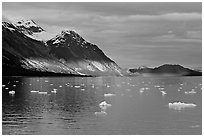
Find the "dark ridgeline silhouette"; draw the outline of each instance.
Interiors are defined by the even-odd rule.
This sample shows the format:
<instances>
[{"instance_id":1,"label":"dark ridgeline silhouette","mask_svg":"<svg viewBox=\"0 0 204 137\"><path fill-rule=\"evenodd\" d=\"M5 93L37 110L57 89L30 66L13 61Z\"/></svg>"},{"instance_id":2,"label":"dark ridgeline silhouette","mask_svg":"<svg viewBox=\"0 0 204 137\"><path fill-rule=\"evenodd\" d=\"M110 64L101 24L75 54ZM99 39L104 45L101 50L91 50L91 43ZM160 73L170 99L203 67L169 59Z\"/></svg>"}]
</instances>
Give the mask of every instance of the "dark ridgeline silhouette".
<instances>
[{"instance_id":1,"label":"dark ridgeline silhouette","mask_svg":"<svg viewBox=\"0 0 204 137\"><path fill-rule=\"evenodd\" d=\"M128 70L132 73L136 73L148 75L161 75L165 76L169 75L184 76L202 76L202 72L195 70L193 70L188 68L184 68L184 67L180 65L164 64L164 65L157 67L153 68L143 67L132 69L130 69Z\"/></svg>"},{"instance_id":2,"label":"dark ridgeline silhouette","mask_svg":"<svg viewBox=\"0 0 204 137\"><path fill-rule=\"evenodd\" d=\"M83 39L80 35L73 31L63 31L58 35L46 41L37 40L29 36L38 33L46 31L39 26L32 20L20 21L16 24L12 24L7 22L2 22L2 53L3 75L30 75L34 76L47 75L72 75L87 76L110 75L121 75L121 69L114 61L109 58L95 45L88 42Z\"/></svg>"}]
</instances>

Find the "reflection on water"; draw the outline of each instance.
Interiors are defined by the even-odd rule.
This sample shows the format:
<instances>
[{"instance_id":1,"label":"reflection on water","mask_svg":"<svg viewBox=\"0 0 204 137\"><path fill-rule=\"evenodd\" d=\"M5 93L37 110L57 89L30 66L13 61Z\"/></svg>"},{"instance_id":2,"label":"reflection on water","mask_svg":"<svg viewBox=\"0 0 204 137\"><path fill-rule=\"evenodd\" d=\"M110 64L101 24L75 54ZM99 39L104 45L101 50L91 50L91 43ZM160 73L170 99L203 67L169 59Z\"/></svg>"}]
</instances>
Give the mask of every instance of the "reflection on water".
<instances>
[{"instance_id":1,"label":"reflection on water","mask_svg":"<svg viewBox=\"0 0 204 137\"><path fill-rule=\"evenodd\" d=\"M85 78L79 77L3 77L2 90L2 124L3 134L201 134L202 128L202 86L201 77L126 77L99 77L93 78L89 77ZM177 105L184 104L193 104L195 107L183 107L175 106L181 109L170 109L169 104Z\"/></svg>"}]
</instances>

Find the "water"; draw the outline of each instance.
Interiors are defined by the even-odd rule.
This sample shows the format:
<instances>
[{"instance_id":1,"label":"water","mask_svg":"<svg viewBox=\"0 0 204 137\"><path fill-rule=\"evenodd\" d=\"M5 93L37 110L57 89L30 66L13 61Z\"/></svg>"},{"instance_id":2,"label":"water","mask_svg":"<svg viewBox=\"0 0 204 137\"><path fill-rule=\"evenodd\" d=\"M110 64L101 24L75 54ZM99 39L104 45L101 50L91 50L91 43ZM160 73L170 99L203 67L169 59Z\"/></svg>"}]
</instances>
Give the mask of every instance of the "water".
<instances>
[{"instance_id":1,"label":"water","mask_svg":"<svg viewBox=\"0 0 204 137\"><path fill-rule=\"evenodd\" d=\"M76 134L80 135L87 134L106 134L104 135L115 134L127 135L134 134L138 135L149 134L202 134L202 77L142 77L98 77L94 78L88 77L15 77L3 77L2 90L2 134ZM105 105L98 104L105 101ZM16 91L12 95L10 91ZM179 106L180 102L185 104ZM169 103L175 104L170 106ZM189 104L193 104L189 108Z\"/></svg>"}]
</instances>

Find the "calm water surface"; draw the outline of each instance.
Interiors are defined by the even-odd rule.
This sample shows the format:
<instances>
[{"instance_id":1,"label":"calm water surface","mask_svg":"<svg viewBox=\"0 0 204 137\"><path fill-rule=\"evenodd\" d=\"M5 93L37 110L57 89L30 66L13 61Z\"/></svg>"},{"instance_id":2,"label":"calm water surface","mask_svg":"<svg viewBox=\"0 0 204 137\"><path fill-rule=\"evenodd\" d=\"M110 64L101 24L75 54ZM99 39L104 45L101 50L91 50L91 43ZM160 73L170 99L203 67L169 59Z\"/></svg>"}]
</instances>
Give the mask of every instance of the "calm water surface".
<instances>
[{"instance_id":1,"label":"calm water surface","mask_svg":"<svg viewBox=\"0 0 204 137\"><path fill-rule=\"evenodd\" d=\"M18 77L3 77L2 90L2 134L79 134L123 134L121 135L130 134L202 134L202 77L139 77L97 77L93 78L89 77ZM109 105L100 106L99 104L104 101ZM168 103L174 103L171 107ZM182 102L179 104L175 103Z\"/></svg>"}]
</instances>

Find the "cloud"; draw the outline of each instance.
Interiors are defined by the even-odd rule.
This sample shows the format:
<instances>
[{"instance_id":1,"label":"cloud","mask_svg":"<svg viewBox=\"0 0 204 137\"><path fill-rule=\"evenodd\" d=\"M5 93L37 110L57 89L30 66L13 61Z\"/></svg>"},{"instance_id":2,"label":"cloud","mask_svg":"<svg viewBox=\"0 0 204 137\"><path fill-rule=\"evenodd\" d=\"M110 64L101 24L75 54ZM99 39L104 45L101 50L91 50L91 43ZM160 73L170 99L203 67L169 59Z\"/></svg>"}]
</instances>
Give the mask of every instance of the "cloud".
<instances>
[{"instance_id":1,"label":"cloud","mask_svg":"<svg viewBox=\"0 0 204 137\"><path fill-rule=\"evenodd\" d=\"M193 63L197 60L201 65L201 59L198 58L203 54L199 52L202 46L202 13L200 4L194 3L159 3L155 4L151 3L48 3L34 3L36 4L22 3L18 4L12 3L3 4L2 13L4 18L15 22L22 19L33 19L45 29L58 34L63 29L73 29L87 40L99 46L106 54L112 58L123 67L135 62L134 64L141 63L149 64L152 63L160 63L165 60L175 62L175 57L180 58L180 62L188 62L190 57L187 57L187 53L192 56L197 56L192 59L191 63ZM186 54L179 54L185 50ZM158 51L162 51L164 53L156 52ZM174 57L170 56L174 54ZM200 55L193 55L198 54ZM188 61L181 61L186 60Z\"/></svg>"}]
</instances>

